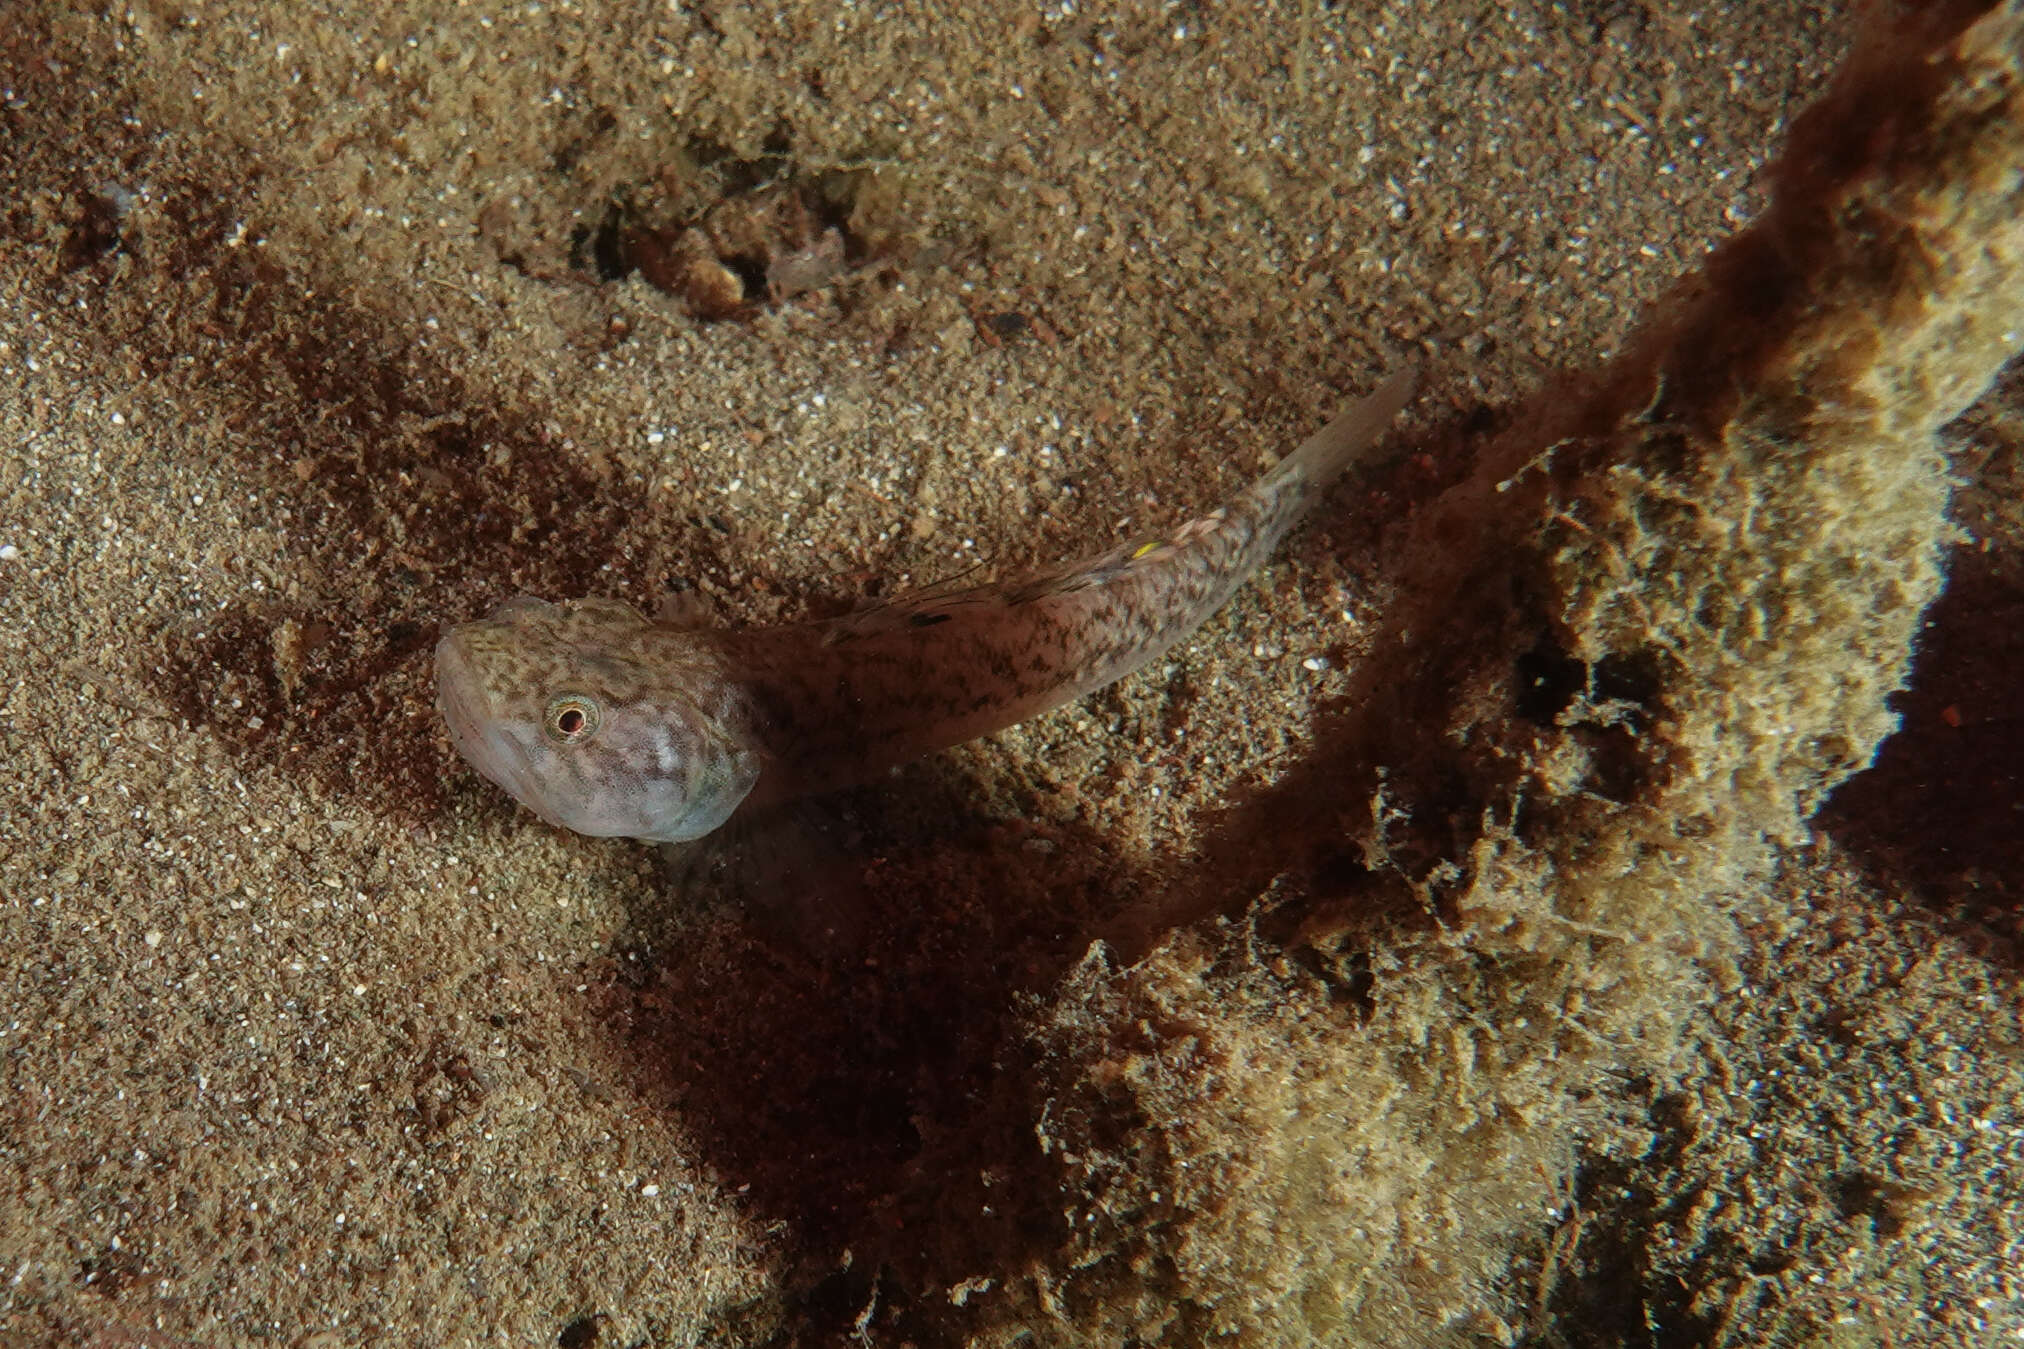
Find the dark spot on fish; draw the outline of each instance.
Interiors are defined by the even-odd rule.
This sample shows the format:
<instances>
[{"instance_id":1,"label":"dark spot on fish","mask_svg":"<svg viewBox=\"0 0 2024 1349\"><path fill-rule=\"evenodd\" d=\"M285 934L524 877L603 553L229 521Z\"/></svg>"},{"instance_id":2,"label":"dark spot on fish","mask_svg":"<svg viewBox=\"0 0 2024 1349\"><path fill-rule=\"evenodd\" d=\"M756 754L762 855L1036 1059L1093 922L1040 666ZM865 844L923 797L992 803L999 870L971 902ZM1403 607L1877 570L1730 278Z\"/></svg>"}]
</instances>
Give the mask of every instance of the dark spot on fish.
<instances>
[{"instance_id":1,"label":"dark spot on fish","mask_svg":"<svg viewBox=\"0 0 2024 1349\"><path fill-rule=\"evenodd\" d=\"M949 620L953 616L946 612L931 612L920 612L910 615L908 621L912 626L923 628L930 627Z\"/></svg>"}]
</instances>

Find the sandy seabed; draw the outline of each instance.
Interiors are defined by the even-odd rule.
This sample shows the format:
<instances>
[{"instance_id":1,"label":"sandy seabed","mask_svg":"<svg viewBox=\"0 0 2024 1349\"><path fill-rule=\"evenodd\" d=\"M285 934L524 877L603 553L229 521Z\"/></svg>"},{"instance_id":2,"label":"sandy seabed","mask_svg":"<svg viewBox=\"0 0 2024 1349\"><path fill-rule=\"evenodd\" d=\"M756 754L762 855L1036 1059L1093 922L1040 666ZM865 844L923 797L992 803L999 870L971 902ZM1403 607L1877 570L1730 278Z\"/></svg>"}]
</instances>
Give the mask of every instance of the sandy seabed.
<instances>
[{"instance_id":1,"label":"sandy seabed","mask_svg":"<svg viewBox=\"0 0 2024 1349\"><path fill-rule=\"evenodd\" d=\"M2024 841L2019 383L2000 374L2024 333L2018 6L1710 3L919 6L189 4L90 9L11 5L0 47L0 1344L129 1345L1897 1345L2013 1343L2024 1325L2024 1044L2018 969ZM1202 512L1404 358L1428 380L1385 450L1196 641L1113 690L860 791L673 853L546 829L454 759L431 705L434 636L515 592L702 604L728 623L826 613L963 572L1059 561Z\"/></svg>"}]
</instances>

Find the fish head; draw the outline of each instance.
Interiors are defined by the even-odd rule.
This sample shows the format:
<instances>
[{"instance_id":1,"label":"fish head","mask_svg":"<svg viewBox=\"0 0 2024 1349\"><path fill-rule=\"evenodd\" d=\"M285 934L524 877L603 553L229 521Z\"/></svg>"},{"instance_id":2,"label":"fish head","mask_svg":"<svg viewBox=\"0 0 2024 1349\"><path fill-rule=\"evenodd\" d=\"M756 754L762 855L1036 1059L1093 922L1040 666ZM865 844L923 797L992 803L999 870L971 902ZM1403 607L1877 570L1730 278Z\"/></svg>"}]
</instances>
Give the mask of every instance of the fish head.
<instances>
[{"instance_id":1,"label":"fish head","mask_svg":"<svg viewBox=\"0 0 2024 1349\"><path fill-rule=\"evenodd\" d=\"M508 602L484 620L457 625L443 635L436 648L437 701L455 748L475 769L549 823L589 835L676 843L700 837L721 825L750 792L759 775L759 757L739 736L734 692L704 640L657 625L623 602L594 598L553 605L524 595Z\"/></svg>"}]
</instances>

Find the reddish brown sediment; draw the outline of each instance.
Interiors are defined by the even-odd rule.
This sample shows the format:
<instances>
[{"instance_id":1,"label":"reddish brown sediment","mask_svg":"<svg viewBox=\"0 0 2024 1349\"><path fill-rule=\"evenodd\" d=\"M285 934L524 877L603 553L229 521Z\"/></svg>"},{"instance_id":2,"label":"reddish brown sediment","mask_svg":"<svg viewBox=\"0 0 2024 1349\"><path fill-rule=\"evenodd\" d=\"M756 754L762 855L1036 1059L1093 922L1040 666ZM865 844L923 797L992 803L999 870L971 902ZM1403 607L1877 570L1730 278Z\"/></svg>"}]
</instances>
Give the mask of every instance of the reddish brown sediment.
<instances>
[{"instance_id":1,"label":"reddish brown sediment","mask_svg":"<svg viewBox=\"0 0 2024 1349\"><path fill-rule=\"evenodd\" d=\"M1869 47L1823 114L1797 123L1858 31L1898 8L1796 5L1049 6L978 0L964 28L903 6L251 3L93 8L29 0L0 38L0 1272L0 1338L66 1344L108 1325L199 1344L978 1344L1984 1343L2015 1328L2019 878L2002 748L2012 733L2017 389L1979 404L1960 454L1975 539L1950 546L1929 424L1994 364L1987 280L2012 262L2006 9L1981 63L1919 63L1930 29ZM429 704L439 626L514 594L702 600L729 623L825 616L981 565L1013 575L1212 509L1395 350L1431 358L1402 459L1342 489L1195 641L1123 682L767 834L684 856L543 830L458 766ZM1823 831L1805 813L1881 732L1938 546L1957 549L1927 657L1996 652L1972 682L1919 687L1882 787ZM1778 186L1781 215L1702 273Z\"/></svg>"}]
</instances>

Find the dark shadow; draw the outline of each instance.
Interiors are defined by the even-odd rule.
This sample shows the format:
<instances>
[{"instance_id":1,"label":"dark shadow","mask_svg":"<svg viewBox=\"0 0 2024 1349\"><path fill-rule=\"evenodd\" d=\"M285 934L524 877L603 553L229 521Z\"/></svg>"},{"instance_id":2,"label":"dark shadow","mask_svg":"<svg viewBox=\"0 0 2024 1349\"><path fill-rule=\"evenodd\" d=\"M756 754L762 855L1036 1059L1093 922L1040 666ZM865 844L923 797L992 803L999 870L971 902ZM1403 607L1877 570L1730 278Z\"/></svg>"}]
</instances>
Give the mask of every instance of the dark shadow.
<instances>
[{"instance_id":1,"label":"dark shadow","mask_svg":"<svg viewBox=\"0 0 2024 1349\"><path fill-rule=\"evenodd\" d=\"M2024 950L2024 698L2020 698L2020 671L2024 671L2024 588L2016 584L2017 567L1996 555L1965 547L1954 551L1946 590L1928 612L1909 686L1892 700L1902 726L1879 749L1871 766L1835 791L1816 822L1873 872L1954 921Z\"/></svg>"},{"instance_id":2,"label":"dark shadow","mask_svg":"<svg viewBox=\"0 0 2024 1349\"><path fill-rule=\"evenodd\" d=\"M1037 825L980 814L974 781L959 768L929 765L880 787L801 806L671 854L665 903L636 918L613 962L607 1018L641 1087L674 1110L729 1189L753 1212L788 1223L811 1261L853 1252L850 1272L821 1263L800 1271L817 1304L803 1310L819 1324L824 1287L834 1286L846 1330L882 1272L884 1316L904 1315L894 1299L1022 1264L1060 1239L1052 1167L1033 1143L1035 1052L1023 1033L1025 1000L1045 994L1086 951L1093 931L1137 880L1102 836L1079 826ZM932 1320L950 1309L920 1308Z\"/></svg>"}]
</instances>

